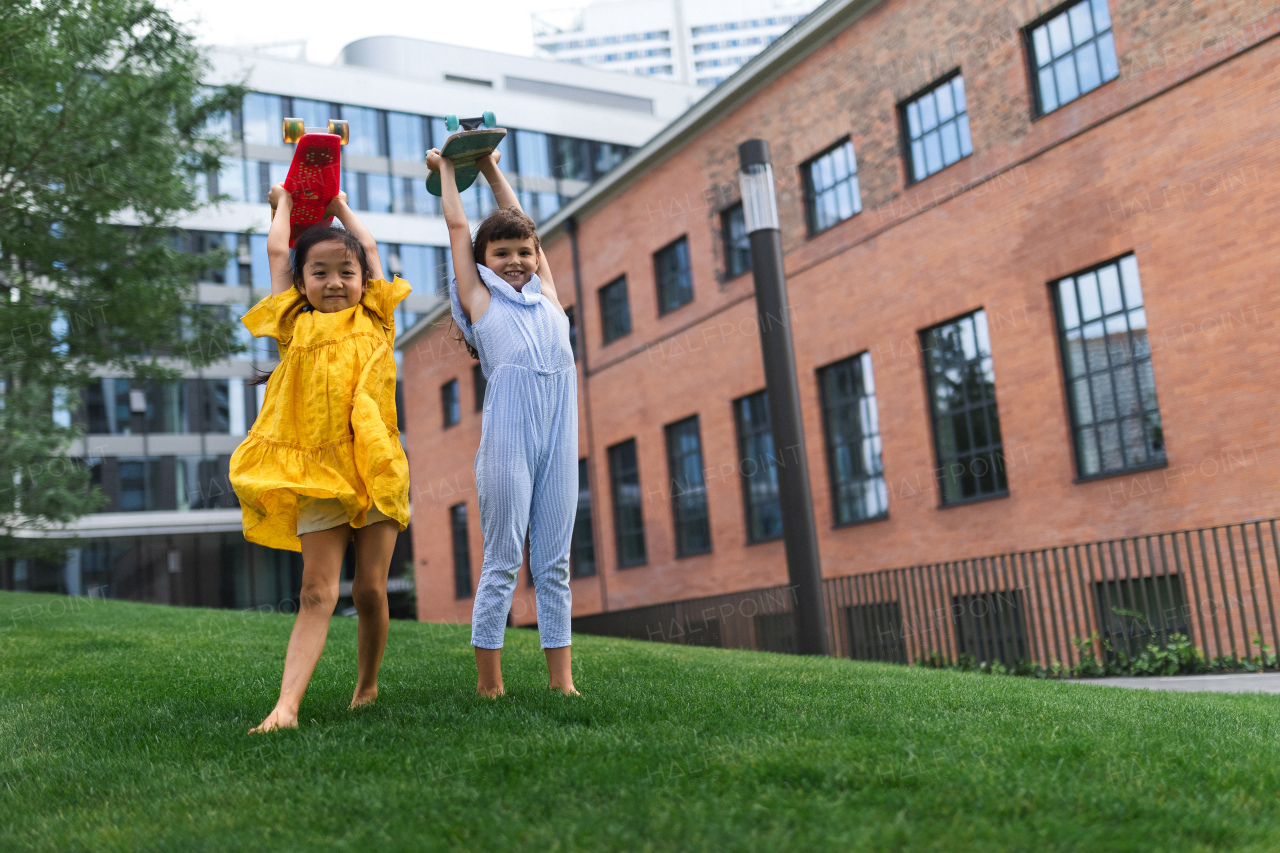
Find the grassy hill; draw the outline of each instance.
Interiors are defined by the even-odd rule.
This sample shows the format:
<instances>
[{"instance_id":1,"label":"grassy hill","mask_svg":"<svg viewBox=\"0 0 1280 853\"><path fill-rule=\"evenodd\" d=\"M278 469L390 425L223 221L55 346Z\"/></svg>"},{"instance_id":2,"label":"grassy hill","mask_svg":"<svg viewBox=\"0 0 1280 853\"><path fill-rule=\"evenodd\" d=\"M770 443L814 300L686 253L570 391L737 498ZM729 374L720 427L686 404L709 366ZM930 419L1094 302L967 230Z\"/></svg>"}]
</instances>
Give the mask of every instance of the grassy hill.
<instances>
[{"instance_id":1,"label":"grassy hill","mask_svg":"<svg viewBox=\"0 0 1280 853\"><path fill-rule=\"evenodd\" d=\"M346 711L355 676L355 620L337 618L295 731L257 738L245 734L273 705L292 617L0 593L0 850L706 850L1273 850L1280 846L1280 697L1161 693L587 637L575 638L577 699L549 694L534 632L508 631L506 697L494 703L476 698L468 627L393 622L376 706Z\"/></svg>"}]
</instances>

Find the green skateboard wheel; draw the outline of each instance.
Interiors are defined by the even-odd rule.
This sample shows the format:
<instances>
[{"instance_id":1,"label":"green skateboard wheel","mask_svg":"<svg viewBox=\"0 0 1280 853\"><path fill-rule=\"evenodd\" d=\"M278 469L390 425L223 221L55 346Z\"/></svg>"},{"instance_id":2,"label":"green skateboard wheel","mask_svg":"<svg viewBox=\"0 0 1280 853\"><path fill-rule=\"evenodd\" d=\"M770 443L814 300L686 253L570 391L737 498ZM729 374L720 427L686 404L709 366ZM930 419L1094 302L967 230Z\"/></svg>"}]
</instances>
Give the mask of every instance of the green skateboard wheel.
<instances>
[{"instance_id":1,"label":"green skateboard wheel","mask_svg":"<svg viewBox=\"0 0 1280 853\"><path fill-rule=\"evenodd\" d=\"M493 128L497 126L495 115L492 111L486 111L482 113L485 128Z\"/></svg>"},{"instance_id":2,"label":"green skateboard wheel","mask_svg":"<svg viewBox=\"0 0 1280 853\"><path fill-rule=\"evenodd\" d=\"M445 118L446 129L451 133L457 131L460 125L457 115L453 114L448 114Z\"/></svg>"},{"instance_id":3,"label":"green skateboard wheel","mask_svg":"<svg viewBox=\"0 0 1280 853\"><path fill-rule=\"evenodd\" d=\"M282 133L284 143L289 144L298 142L305 133L304 121L301 119L289 117L283 119Z\"/></svg>"}]
</instances>

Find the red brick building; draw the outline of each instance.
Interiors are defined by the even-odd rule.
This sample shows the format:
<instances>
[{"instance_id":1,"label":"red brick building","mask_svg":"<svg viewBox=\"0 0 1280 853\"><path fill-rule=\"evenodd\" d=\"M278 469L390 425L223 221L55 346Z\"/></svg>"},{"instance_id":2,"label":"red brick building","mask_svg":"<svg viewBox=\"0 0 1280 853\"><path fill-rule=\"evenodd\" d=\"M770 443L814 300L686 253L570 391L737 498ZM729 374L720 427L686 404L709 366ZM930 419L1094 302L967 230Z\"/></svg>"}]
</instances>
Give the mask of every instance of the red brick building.
<instances>
[{"instance_id":1,"label":"red brick building","mask_svg":"<svg viewBox=\"0 0 1280 853\"><path fill-rule=\"evenodd\" d=\"M1244 0L968 3L957 0L830 0L542 227L544 244L564 302L572 304L580 358L580 443L591 522L580 525L573 583L575 617L783 584L787 575L769 468L795 459L769 443L757 317L748 258L738 246L737 144L755 136L771 143L823 575L828 577L1278 516L1280 300L1270 279L1280 264L1280 14ZM404 364L420 619L467 621L482 553L472 463L481 428L472 365L443 314L406 336ZM516 625L535 621L532 590L523 576L512 615Z\"/></svg>"}]
</instances>

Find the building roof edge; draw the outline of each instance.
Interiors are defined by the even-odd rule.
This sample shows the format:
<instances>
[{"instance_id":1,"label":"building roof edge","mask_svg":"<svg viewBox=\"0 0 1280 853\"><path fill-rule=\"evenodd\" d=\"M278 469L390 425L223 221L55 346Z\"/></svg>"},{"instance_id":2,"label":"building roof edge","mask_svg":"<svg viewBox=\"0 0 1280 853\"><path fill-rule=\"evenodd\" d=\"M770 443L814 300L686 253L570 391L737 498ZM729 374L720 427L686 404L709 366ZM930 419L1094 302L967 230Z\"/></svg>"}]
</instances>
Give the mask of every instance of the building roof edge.
<instances>
[{"instance_id":1,"label":"building roof edge","mask_svg":"<svg viewBox=\"0 0 1280 853\"><path fill-rule=\"evenodd\" d=\"M743 65L741 69L689 108L613 170L563 207L541 226L541 237L545 242L558 237L567 220L609 200L667 157L686 145L692 136L699 134L702 126L719 119L843 31L847 26L884 0L827 0L772 44Z\"/></svg>"},{"instance_id":2,"label":"building roof edge","mask_svg":"<svg viewBox=\"0 0 1280 853\"><path fill-rule=\"evenodd\" d=\"M442 316L450 311L450 302L448 298L442 298L417 320L412 326L397 337L394 346L397 350L405 350L419 337L425 334Z\"/></svg>"}]
</instances>

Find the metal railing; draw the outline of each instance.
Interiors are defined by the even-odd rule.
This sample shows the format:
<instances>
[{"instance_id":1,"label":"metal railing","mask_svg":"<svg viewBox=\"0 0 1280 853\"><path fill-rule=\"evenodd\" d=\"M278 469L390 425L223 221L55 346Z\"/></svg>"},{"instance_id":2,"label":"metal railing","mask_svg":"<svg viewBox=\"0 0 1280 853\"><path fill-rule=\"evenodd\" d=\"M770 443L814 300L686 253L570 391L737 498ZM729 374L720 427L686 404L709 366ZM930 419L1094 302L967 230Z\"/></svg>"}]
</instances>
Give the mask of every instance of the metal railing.
<instances>
[{"instance_id":1,"label":"metal railing","mask_svg":"<svg viewBox=\"0 0 1280 853\"><path fill-rule=\"evenodd\" d=\"M909 663L936 656L947 661L1020 663L1077 665L1089 650L1099 659L1120 653L1133 657L1151 643L1164 644L1173 634L1184 634L1209 657L1251 657L1261 642L1280 649L1274 592L1280 591L1280 545L1275 518L1228 525L1075 544L829 578L823 582L832 654L858 659ZM795 589L779 586L575 618L574 631L677 643L788 652L796 651ZM1085 639L1083 650L1072 640Z\"/></svg>"}]
</instances>

